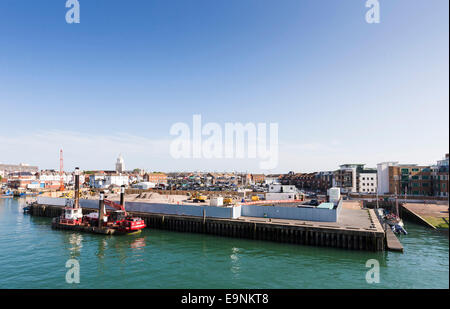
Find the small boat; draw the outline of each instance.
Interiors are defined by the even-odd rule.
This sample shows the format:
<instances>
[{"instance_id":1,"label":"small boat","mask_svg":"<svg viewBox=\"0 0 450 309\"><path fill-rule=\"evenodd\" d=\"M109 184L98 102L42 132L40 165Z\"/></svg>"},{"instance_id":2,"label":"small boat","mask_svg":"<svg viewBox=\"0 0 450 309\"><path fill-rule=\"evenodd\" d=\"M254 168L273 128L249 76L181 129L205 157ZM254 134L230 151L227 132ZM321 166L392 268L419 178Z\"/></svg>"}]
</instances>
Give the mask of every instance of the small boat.
<instances>
[{"instance_id":1,"label":"small boat","mask_svg":"<svg viewBox=\"0 0 450 309\"><path fill-rule=\"evenodd\" d=\"M13 196L13 192L9 190L7 191L3 194L0 196L6 198L8 197L12 197Z\"/></svg>"},{"instance_id":2,"label":"small boat","mask_svg":"<svg viewBox=\"0 0 450 309\"><path fill-rule=\"evenodd\" d=\"M404 225L402 220L399 216L399 208L397 194L397 190L395 190L395 213L386 213L383 219L387 224L389 224L393 232L397 234L402 234L407 235L407 231L405 230Z\"/></svg>"},{"instance_id":3,"label":"small boat","mask_svg":"<svg viewBox=\"0 0 450 309\"><path fill-rule=\"evenodd\" d=\"M403 226L403 222L402 222L401 218L396 215L392 213L389 213L385 215L383 219L384 219L385 222L391 226L398 225L396 224Z\"/></svg>"},{"instance_id":4,"label":"small boat","mask_svg":"<svg viewBox=\"0 0 450 309\"><path fill-rule=\"evenodd\" d=\"M384 222L386 222L391 228L394 233L398 234L402 234L407 235L407 232L404 227L404 223L403 223L402 219L393 213L387 213L383 218Z\"/></svg>"},{"instance_id":5,"label":"small boat","mask_svg":"<svg viewBox=\"0 0 450 309\"><path fill-rule=\"evenodd\" d=\"M402 234L406 235L408 234L406 230L404 228L403 223L402 225L398 224L393 225L395 226L391 226L393 232L397 234Z\"/></svg>"}]
</instances>

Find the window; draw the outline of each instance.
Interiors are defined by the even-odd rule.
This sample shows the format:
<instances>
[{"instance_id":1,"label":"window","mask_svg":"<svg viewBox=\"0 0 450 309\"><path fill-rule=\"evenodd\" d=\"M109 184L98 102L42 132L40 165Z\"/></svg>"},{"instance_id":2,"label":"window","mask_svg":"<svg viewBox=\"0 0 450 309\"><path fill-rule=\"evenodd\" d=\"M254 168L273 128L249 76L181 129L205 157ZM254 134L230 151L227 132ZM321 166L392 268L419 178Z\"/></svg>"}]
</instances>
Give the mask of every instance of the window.
<instances>
[{"instance_id":1,"label":"window","mask_svg":"<svg viewBox=\"0 0 450 309\"><path fill-rule=\"evenodd\" d=\"M422 178L424 180L429 180L429 176L425 175L423 175Z\"/></svg>"},{"instance_id":2,"label":"window","mask_svg":"<svg viewBox=\"0 0 450 309\"><path fill-rule=\"evenodd\" d=\"M419 176L415 175L416 176L412 176L412 179L416 179L415 180L419 179Z\"/></svg>"},{"instance_id":3,"label":"window","mask_svg":"<svg viewBox=\"0 0 450 309\"><path fill-rule=\"evenodd\" d=\"M409 174L409 169L406 168L402 168L401 171L402 174Z\"/></svg>"},{"instance_id":4,"label":"window","mask_svg":"<svg viewBox=\"0 0 450 309\"><path fill-rule=\"evenodd\" d=\"M414 172L418 172L420 170L417 168L413 168L412 171Z\"/></svg>"}]
</instances>

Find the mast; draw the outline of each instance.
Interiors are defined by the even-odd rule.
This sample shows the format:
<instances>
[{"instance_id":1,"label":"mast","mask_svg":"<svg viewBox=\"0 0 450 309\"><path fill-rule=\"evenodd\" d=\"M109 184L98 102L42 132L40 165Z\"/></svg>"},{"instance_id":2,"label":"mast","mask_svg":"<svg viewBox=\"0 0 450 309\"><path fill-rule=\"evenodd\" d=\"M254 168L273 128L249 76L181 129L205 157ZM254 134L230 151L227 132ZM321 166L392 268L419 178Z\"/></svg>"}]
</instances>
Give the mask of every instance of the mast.
<instances>
[{"instance_id":1,"label":"mast","mask_svg":"<svg viewBox=\"0 0 450 309\"><path fill-rule=\"evenodd\" d=\"M104 193L102 190L100 193L99 206L98 223L98 227L101 228L102 226L104 215L104 208L105 210L104 201Z\"/></svg>"},{"instance_id":2,"label":"mast","mask_svg":"<svg viewBox=\"0 0 450 309\"><path fill-rule=\"evenodd\" d=\"M76 167L75 170L75 194L74 199L75 199L73 207L76 209L80 208L79 207L79 181L80 171L78 167Z\"/></svg>"},{"instance_id":3,"label":"mast","mask_svg":"<svg viewBox=\"0 0 450 309\"><path fill-rule=\"evenodd\" d=\"M397 189L395 186L395 201L396 211L396 215L399 216L398 205L398 198L397 193Z\"/></svg>"},{"instance_id":4,"label":"mast","mask_svg":"<svg viewBox=\"0 0 450 309\"><path fill-rule=\"evenodd\" d=\"M379 200L378 191L377 189L376 196L376 207L378 210L379 206Z\"/></svg>"}]
</instances>

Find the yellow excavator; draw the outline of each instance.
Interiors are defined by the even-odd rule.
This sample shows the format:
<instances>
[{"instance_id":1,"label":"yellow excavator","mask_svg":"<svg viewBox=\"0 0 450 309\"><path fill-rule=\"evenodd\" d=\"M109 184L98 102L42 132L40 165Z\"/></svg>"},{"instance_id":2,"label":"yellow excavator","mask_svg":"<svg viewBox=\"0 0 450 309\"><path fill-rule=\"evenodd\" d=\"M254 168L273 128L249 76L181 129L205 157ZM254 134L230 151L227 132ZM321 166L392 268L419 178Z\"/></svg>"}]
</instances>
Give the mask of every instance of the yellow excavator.
<instances>
[{"instance_id":1,"label":"yellow excavator","mask_svg":"<svg viewBox=\"0 0 450 309\"><path fill-rule=\"evenodd\" d=\"M206 202L207 196L203 195L198 192L194 192L189 198L189 200L192 200L194 202Z\"/></svg>"},{"instance_id":2,"label":"yellow excavator","mask_svg":"<svg viewBox=\"0 0 450 309\"><path fill-rule=\"evenodd\" d=\"M255 195L253 195L251 199L253 201L259 201L259 199L260 201L259 196Z\"/></svg>"},{"instance_id":3,"label":"yellow excavator","mask_svg":"<svg viewBox=\"0 0 450 309\"><path fill-rule=\"evenodd\" d=\"M60 196L63 198L67 198L72 199L73 197L73 192L71 191L67 192L65 192Z\"/></svg>"},{"instance_id":4,"label":"yellow excavator","mask_svg":"<svg viewBox=\"0 0 450 309\"><path fill-rule=\"evenodd\" d=\"M226 205L232 205L233 203L233 199L230 197L225 197L223 200L223 204Z\"/></svg>"}]
</instances>

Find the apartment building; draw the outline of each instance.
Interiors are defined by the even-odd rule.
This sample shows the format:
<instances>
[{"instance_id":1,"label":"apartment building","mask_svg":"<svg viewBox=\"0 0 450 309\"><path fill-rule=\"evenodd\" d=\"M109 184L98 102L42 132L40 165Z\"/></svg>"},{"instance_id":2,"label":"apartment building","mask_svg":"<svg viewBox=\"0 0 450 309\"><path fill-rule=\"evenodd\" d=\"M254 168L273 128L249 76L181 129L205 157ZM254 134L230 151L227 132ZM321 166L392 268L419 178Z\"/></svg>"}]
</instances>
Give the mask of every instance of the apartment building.
<instances>
[{"instance_id":1,"label":"apartment building","mask_svg":"<svg viewBox=\"0 0 450 309\"><path fill-rule=\"evenodd\" d=\"M340 188L342 193L358 193L358 173L364 169L364 164L344 164L339 166L341 167L334 172L333 187L337 187Z\"/></svg>"},{"instance_id":2,"label":"apartment building","mask_svg":"<svg viewBox=\"0 0 450 309\"><path fill-rule=\"evenodd\" d=\"M144 180L145 182L149 182L157 184L167 184L168 182L168 178L167 174L163 173L156 172L152 173L148 173L144 174Z\"/></svg>"},{"instance_id":3,"label":"apartment building","mask_svg":"<svg viewBox=\"0 0 450 309\"><path fill-rule=\"evenodd\" d=\"M359 173L358 178L358 191L359 193L368 194L376 194L377 192L377 170L375 169L365 169Z\"/></svg>"},{"instance_id":4,"label":"apartment building","mask_svg":"<svg viewBox=\"0 0 450 309\"><path fill-rule=\"evenodd\" d=\"M446 154L444 159L437 161L436 165L432 167L433 192L435 196L445 197L449 197L449 192L448 188L449 184L449 154Z\"/></svg>"},{"instance_id":5,"label":"apartment building","mask_svg":"<svg viewBox=\"0 0 450 309\"><path fill-rule=\"evenodd\" d=\"M389 175L390 171L390 167L398 166L398 162L390 161L391 162L386 162L378 163L377 166L377 190L378 194L382 195L391 193L390 192L390 179Z\"/></svg>"},{"instance_id":6,"label":"apartment building","mask_svg":"<svg viewBox=\"0 0 450 309\"><path fill-rule=\"evenodd\" d=\"M337 187L340 188L342 193L357 193L372 194L376 194L377 190L377 169L373 168L364 168L365 164L342 164L338 170L334 172L333 187Z\"/></svg>"},{"instance_id":7,"label":"apartment building","mask_svg":"<svg viewBox=\"0 0 450 309\"><path fill-rule=\"evenodd\" d=\"M251 174L251 182L254 184L263 184L265 181L265 175L263 174Z\"/></svg>"}]
</instances>

